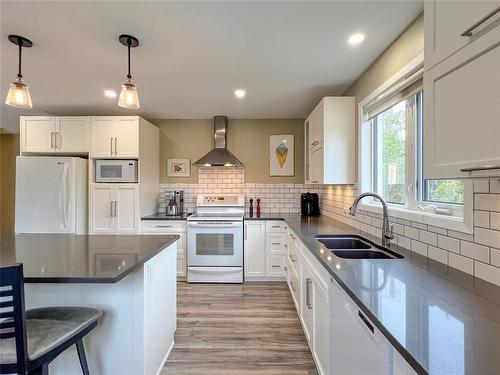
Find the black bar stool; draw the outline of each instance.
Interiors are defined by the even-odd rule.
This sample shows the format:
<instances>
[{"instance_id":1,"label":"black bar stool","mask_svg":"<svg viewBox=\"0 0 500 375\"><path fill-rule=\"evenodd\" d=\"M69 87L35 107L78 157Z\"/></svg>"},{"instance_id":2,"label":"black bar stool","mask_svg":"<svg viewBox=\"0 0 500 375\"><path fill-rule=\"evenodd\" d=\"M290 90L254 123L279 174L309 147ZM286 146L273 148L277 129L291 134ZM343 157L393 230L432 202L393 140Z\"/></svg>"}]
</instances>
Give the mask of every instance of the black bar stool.
<instances>
[{"instance_id":1,"label":"black bar stool","mask_svg":"<svg viewBox=\"0 0 500 375\"><path fill-rule=\"evenodd\" d=\"M39 308L26 311L24 301L24 284L22 264L0 268L0 374L7 374L16 373L20 375L33 374L48 375L48 365L61 353L75 343L83 374L89 374L82 338L97 326L97 322L102 313L97 309L82 307L55 307Z\"/></svg>"}]
</instances>

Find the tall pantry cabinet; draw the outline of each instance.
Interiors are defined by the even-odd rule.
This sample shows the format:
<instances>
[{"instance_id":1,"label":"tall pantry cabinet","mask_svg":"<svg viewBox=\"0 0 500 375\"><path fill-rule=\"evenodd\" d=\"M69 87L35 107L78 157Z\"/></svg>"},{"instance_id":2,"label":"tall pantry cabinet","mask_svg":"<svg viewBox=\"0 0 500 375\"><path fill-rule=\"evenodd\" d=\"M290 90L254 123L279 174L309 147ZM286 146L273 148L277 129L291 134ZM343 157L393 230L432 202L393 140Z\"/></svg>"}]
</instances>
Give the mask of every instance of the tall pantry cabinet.
<instances>
[{"instance_id":1,"label":"tall pantry cabinet","mask_svg":"<svg viewBox=\"0 0 500 375\"><path fill-rule=\"evenodd\" d=\"M157 212L157 191L159 184L159 128L138 116L98 116L91 119L91 135L92 143L90 155L91 159L89 209L89 227L90 234L135 234L140 232L140 217ZM95 159L138 159L139 177L138 183L95 183Z\"/></svg>"}]
</instances>

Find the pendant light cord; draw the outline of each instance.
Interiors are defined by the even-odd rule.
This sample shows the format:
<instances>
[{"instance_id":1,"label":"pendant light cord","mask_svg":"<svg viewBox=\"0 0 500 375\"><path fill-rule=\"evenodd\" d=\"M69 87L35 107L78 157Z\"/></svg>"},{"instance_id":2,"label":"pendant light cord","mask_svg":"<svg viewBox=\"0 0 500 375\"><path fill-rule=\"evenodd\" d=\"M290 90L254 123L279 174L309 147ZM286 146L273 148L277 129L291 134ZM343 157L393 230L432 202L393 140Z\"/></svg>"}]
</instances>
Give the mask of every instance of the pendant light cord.
<instances>
[{"instance_id":1,"label":"pendant light cord","mask_svg":"<svg viewBox=\"0 0 500 375\"><path fill-rule=\"evenodd\" d=\"M23 44L22 40L19 40L19 44L18 42L19 48L19 61L18 72L17 77L21 79L22 77L21 64L22 66L22 44Z\"/></svg>"},{"instance_id":2,"label":"pendant light cord","mask_svg":"<svg viewBox=\"0 0 500 375\"><path fill-rule=\"evenodd\" d=\"M131 45L132 42L130 37L127 41L128 53L128 71L127 78L130 80L132 77L130 71L131 71L130 64Z\"/></svg>"}]
</instances>

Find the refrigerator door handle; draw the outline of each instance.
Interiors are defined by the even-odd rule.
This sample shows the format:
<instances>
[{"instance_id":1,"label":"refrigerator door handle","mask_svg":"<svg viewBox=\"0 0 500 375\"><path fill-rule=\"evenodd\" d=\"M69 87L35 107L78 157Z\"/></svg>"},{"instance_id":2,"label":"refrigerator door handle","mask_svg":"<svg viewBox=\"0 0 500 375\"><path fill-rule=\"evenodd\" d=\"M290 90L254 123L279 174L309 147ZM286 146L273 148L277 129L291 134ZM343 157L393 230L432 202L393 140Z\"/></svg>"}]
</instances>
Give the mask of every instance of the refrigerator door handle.
<instances>
[{"instance_id":1,"label":"refrigerator door handle","mask_svg":"<svg viewBox=\"0 0 500 375\"><path fill-rule=\"evenodd\" d=\"M68 215L68 209L69 201L68 203L69 195L68 190L69 186L68 177L69 177L68 170L68 164L64 162L58 162L58 164L62 164L63 166L62 183L62 205L63 221L63 225L64 229L67 229Z\"/></svg>"}]
</instances>

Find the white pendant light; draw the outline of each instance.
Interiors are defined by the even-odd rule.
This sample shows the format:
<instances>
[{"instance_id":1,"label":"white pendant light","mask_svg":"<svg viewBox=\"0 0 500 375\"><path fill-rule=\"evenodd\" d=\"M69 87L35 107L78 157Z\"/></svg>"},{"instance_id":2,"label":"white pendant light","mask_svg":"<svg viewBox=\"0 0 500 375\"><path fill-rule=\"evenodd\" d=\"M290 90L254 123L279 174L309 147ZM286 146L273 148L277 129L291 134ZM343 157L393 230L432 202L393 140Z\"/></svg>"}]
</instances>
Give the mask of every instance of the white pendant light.
<instances>
[{"instance_id":1,"label":"white pendant light","mask_svg":"<svg viewBox=\"0 0 500 375\"><path fill-rule=\"evenodd\" d=\"M139 44L138 39L130 35L124 34L119 37L120 43L128 47L128 68L127 81L123 83L118 102L118 106L128 109L139 109L140 107L139 99L137 90L136 86L132 82L131 78L130 59L130 54L131 48L136 48Z\"/></svg>"},{"instance_id":2,"label":"white pendant light","mask_svg":"<svg viewBox=\"0 0 500 375\"><path fill-rule=\"evenodd\" d=\"M9 35L8 38L12 43L19 46L19 64L17 77L18 77L15 81L11 83L9 89L5 102L7 105L12 106L18 108L28 109L32 108L32 103L29 91L29 87L23 82L22 77L21 65L22 63L22 47L30 48L34 44L29 40L21 36L15 35Z\"/></svg>"}]
</instances>

